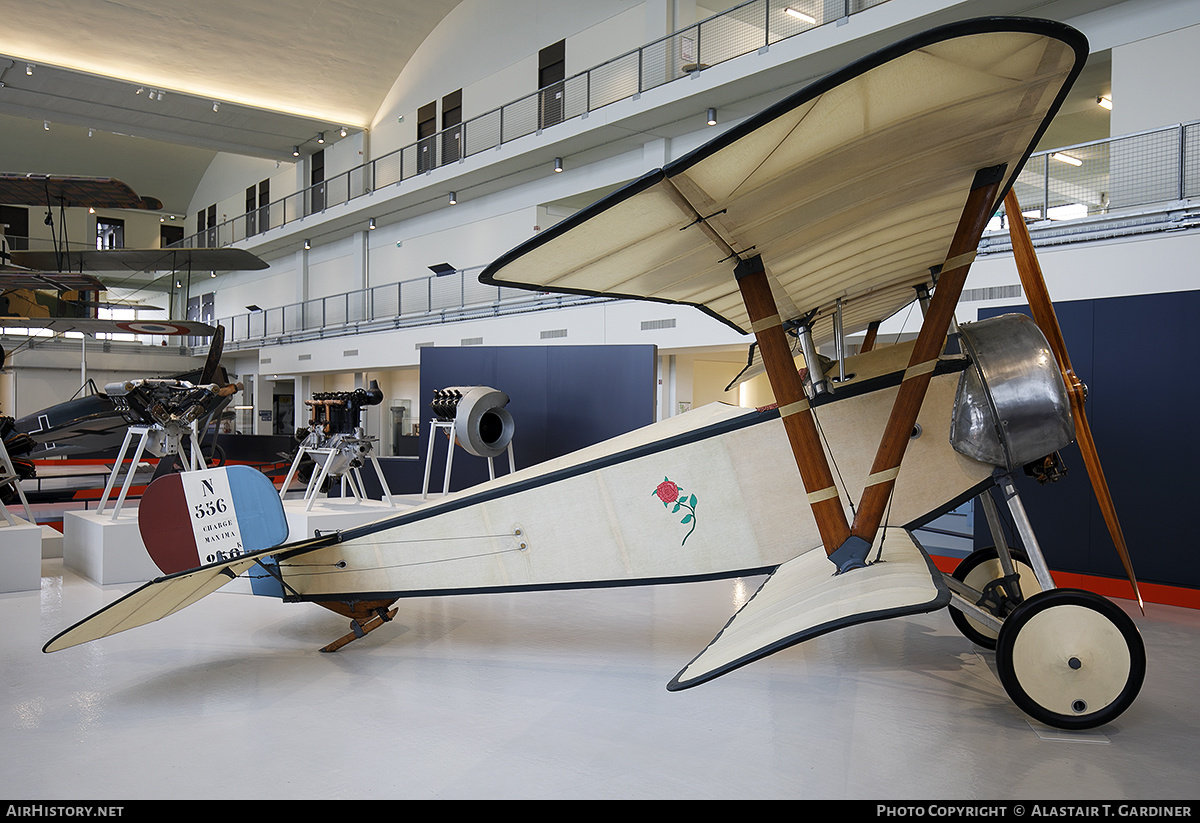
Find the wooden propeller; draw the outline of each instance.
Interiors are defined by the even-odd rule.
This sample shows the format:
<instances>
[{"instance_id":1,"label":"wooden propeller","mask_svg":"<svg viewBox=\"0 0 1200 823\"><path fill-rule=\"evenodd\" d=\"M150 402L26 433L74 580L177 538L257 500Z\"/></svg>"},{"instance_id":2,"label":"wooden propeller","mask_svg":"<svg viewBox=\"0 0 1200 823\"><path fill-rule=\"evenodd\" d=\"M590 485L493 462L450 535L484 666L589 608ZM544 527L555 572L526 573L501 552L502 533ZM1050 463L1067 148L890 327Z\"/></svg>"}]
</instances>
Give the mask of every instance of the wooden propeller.
<instances>
[{"instance_id":1,"label":"wooden propeller","mask_svg":"<svg viewBox=\"0 0 1200 823\"><path fill-rule=\"evenodd\" d=\"M1130 559L1127 546L1101 465L1085 411L1086 387L1073 370L1062 333L1016 196L1010 188L1004 200L1016 265L1035 322L1041 330L1053 352L1067 388L1074 421L1076 440L1082 454L1096 498L1139 605L1144 614L1144 606Z\"/></svg>"}]
</instances>

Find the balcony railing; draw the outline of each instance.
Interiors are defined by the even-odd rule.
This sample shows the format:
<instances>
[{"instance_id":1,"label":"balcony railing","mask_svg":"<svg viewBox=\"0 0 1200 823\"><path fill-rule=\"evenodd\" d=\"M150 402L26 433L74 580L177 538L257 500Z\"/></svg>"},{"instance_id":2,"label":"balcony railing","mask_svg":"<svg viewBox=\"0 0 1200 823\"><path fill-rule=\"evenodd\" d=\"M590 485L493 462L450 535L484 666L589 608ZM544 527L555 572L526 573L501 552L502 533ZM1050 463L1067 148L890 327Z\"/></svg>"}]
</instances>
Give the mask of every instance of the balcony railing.
<instances>
[{"instance_id":1,"label":"balcony railing","mask_svg":"<svg viewBox=\"0 0 1200 823\"><path fill-rule=\"evenodd\" d=\"M1074 145L1033 155L1018 178L1014 190L1026 216L1044 220L1078 219L1106 214L1114 211L1200 197L1200 120L1139 133Z\"/></svg>"},{"instance_id":2,"label":"balcony railing","mask_svg":"<svg viewBox=\"0 0 1200 823\"><path fill-rule=\"evenodd\" d=\"M750 0L578 74L368 162L315 185L191 235L174 244L183 247L224 247L356 198L536 132L705 69L887 2L883 0Z\"/></svg>"},{"instance_id":3,"label":"balcony railing","mask_svg":"<svg viewBox=\"0 0 1200 823\"><path fill-rule=\"evenodd\" d=\"M1071 221L1126 210L1170 204L1200 196L1200 121L1033 154L1014 187L1025 214L1034 221ZM442 276L423 277L218 320L226 326L230 346L244 348L270 342L410 327L538 310L597 301L593 298L543 294L483 285L477 280L481 266ZM1004 232L999 214L988 230Z\"/></svg>"},{"instance_id":4,"label":"balcony railing","mask_svg":"<svg viewBox=\"0 0 1200 823\"><path fill-rule=\"evenodd\" d=\"M439 276L429 276L222 318L215 321L226 327L226 349L248 348L267 343L275 343L440 324L448 322L499 316L598 302L606 299L530 292L525 290L484 285L477 280L483 266Z\"/></svg>"}]
</instances>

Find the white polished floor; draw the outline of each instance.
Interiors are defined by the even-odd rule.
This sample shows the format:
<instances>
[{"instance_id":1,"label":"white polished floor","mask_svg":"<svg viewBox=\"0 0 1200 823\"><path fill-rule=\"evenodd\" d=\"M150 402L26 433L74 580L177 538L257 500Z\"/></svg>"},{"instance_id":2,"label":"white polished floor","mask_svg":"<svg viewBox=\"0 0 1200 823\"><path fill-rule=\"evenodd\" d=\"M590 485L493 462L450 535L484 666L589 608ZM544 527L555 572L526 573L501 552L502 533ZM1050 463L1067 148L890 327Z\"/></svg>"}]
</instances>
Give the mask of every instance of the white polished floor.
<instances>
[{"instance_id":1,"label":"white polished floor","mask_svg":"<svg viewBox=\"0 0 1200 823\"><path fill-rule=\"evenodd\" d=\"M1152 605L1137 620L1148 647L1148 674L1139 701L1115 722L1097 731L1064 734L1030 722L1006 697L987 654L978 651L956 631L947 612L870 624L826 635L684 692L667 692L664 684L714 637L759 579L657 587L403 600L396 621L331 655L317 649L347 631L346 620L313 605L294 605L242 593L220 592L165 620L88 645L46 656L40 648L49 637L134 587L99 586L45 559L41 591L0 595L0 702L0 797L38 800L187 798L640 799L658 798L1051 799L1195 799L1200 790L1200 612Z\"/></svg>"}]
</instances>

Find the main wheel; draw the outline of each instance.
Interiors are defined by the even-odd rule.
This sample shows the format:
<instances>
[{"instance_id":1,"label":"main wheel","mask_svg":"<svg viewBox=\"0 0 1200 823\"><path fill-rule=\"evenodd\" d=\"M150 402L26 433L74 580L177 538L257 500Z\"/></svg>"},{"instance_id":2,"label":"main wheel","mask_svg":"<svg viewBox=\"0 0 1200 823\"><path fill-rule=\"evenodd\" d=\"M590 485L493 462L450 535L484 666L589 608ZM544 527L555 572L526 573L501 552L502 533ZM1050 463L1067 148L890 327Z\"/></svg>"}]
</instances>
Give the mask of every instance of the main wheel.
<instances>
[{"instance_id":1,"label":"main wheel","mask_svg":"<svg viewBox=\"0 0 1200 823\"><path fill-rule=\"evenodd\" d=\"M1019 592L1003 584L1004 574L997 551L993 546L974 551L961 561L951 575L974 590L984 594L985 599L981 606L1003 620L1025 599L1042 590L1024 552L1018 549L1009 549L1014 569L1018 576ZM952 606L951 611L952 620L965 637L977 645L990 650L995 649L997 633L993 629Z\"/></svg>"},{"instance_id":2,"label":"main wheel","mask_svg":"<svg viewBox=\"0 0 1200 823\"><path fill-rule=\"evenodd\" d=\"M997 638L996 661L1001 683L1015 704L1033 718L1049 726L1073 730L1092 728L1112 721L1131 705L1143 685L1146 663L1144 643L1131 618L1119 606L1094 593L1072 589L1051 589L1028 598L1006 618Z\"/></svg>"}]
</instances>

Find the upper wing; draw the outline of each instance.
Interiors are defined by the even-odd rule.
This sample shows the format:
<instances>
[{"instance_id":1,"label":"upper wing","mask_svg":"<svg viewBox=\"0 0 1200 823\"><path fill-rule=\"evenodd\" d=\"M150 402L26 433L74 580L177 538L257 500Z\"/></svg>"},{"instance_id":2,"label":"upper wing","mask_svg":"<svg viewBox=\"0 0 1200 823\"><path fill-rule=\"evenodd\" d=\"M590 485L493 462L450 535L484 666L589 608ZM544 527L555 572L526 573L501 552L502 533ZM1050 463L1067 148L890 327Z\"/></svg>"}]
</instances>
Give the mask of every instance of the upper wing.
<instances>
[{"instance_id":1,"label":"upper wing","mask_svg":"<svg viewBox=\"0 0 1200 823\"><path fill-rule=\"evenodd\" d=\"M629 297L695 305L745 333L751 329L733 273L738 254L761 254L777 302L786 321L817 311L814 336L819 342L832 337L831 309L842 298L844 331L850 333L889 316L913 299L915 285L929 282L931 269L942 264L962 211L964 197L977 170L1006 163L1003 191L1009 188L1087 58L1087 42L1077 31L1057 23L1022 19L985 19L952 24L908 39L834 73L734 127L706 145L584 209L495 261L479 278L484 283L541 290Z\"/></svg>"},{"instance_id":2,"label":"upper wing","mask_svg":"<svg viewBox=\"0 0 1200 823\"><path fill-rule=\"evenodd\" d=\"M0 174L0 203L10 205L56 206L160 210L164 207L160 200L137 195L127 184L113 178L87 177L63 175L17 174Z\"/></svg>"},{"instance_id":3,"label":"upper wing","mask_svg":"<svg viewBox=\"0 0 1200 823\"><path fill-rule=\"evenodd\" d=\"M212 336L217 328L204 323L189 321L117 320L86 318L26 317L0 317L0 328L17 328L46 329L56 333L75 332L88 334L108 333L167 335Z\"/></svg>"},{"instance_id":4,"label":"upper wing","mask_svg":"<svg viewBox=\"0 0 1200 823\"><path fill-rule=\"evenodd\" d=\"M140 272L193 270L230 271L259 270L267 268L269 264L247 250L228 247L222 248L106 249L99 249L63 252L49 251L10 251L10 260L13 264L36 270L48 271L105 272Z\"/></svg>"},{"instance_id":5,"label":"upper wing","mask_svg":"<svg viewBox=\"0 0 1200 823\"><path fill-rule=\"evenodd\" d=\"M0 290L18 289L68 291L81 291L104 290L104 285L93 276L70 272L46 272L0 266Z\"/></svg>"}]
</instances>

